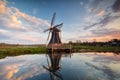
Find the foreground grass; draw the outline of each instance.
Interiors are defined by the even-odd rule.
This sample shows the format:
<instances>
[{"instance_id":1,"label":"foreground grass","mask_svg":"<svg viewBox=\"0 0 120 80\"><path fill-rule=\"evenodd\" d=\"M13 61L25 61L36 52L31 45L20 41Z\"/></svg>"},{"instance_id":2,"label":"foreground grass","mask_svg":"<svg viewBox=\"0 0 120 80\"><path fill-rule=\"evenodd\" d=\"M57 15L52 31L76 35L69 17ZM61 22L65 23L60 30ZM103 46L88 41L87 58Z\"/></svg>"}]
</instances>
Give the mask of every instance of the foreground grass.
<instances>
[{"instance_id":1,"label":"foreground grass","mask_svg":"<svg viewBox=\"0 0 120 80\"><path fill-rule=\"evenodd\" d=\"M3 58L9 56L14 56L28 54L39 54L47 52L46 51L46 47L14 47L10 48L1 48L0 51L0 58Z\"/></svg>"}]
</instances>

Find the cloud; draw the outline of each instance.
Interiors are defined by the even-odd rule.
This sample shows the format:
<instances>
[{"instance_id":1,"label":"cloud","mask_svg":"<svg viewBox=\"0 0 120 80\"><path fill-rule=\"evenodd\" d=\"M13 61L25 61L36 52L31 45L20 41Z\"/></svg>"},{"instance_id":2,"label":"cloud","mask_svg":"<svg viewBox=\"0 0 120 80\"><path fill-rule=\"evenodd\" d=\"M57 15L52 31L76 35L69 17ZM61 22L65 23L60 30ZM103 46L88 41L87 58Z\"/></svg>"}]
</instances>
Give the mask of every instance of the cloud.
<instances>
[{"instance_id":1,"label":"cloud","mask_svg":"<svg viewBox=\"0 0 120 80\"><path fill-rule=\"evenodd\" d=\"M114 38L115 39L116 38L116 39L120 39L120 29L114 29L114 28L108 29L108 28L102 28L103 29L91 30L92 34L96 36L96 40L98 36L98 39L100 39L101 38L102 39L102 37L105 38L105 39L108 38L109 40ZM106 37L106 38L105 38Z\"/></svg>"},{"instance_id":2,"label":"cloud","mask_svg":"<svg viewBox=\"0 0 120 80\"><path fill-rule=\"evenodd\" d=\"M33 38L30 34L29 37L26 33L22 32L16 32L12 33L11 31L0 29L0 34L1 32L0 37L0 39L3 40L11 39L12 40L17 40L26 41L30 41L35 42L39 40L38 38L34 37ZM18 35L15 35L16 34Z\"/></svg>"},{"instance_id":3,"label":"cloud","mask_svg":"<svg viewBox=\"0 0 120 80\"><path fill-rule=\"evenodd\" d=\"M105 36L99 36L91 35L88 35L84 36L80 36L79 39L80 40L83 42L89 41L87 42L93 42L95 40L98 42L109 41L111 37Z\"/></svg>"},{"instance_id":4,"label":"cloud","mask_svg":"<svg viewBox=\"0 0 120 80\"><path fill-rule=\"evenodd\" d=\"M0 39L2 40L10 38L10 36L9 36L5 33L10 33L6 30L0 29Z\"/></svg>"},{"instance_id":5,"label":"cloud","mask_svg":"<svg viewBox=\"0 0 120 80\"><path fill-rule=\"evenodd\" d=\"M29 35L29 36L25 34L21 33L23 34L19 34L16 36L13 37L20 40L23 40L35 42L39 40L39 39L36 38Z\"/></svg>"},{"instance_id":6,"label":"cloud","mask_svg":"<svg viewBox=\"0 0 120 80\"><path fill-rule=\"evenodd\" d=\"M84 30L90 29L94 27L99 27L97 26L102 27L103 27L119 18L120 18L120 14L115 12L111 11L111 9L115 10L119 10L119 5L118 5L120 2L119 0L114 1L116 2L112 1L107 1L109 2L102 0L104 1L93 0L88 3L90 4L88 4L86 9L89 11L89 15L91 12L93 14L90 15L86 18L85 17L85 21L87 21L87 24L84 28Z\"/></svg>"},{"instance_id":7,"label":"cloud","mask_svg":"<svg viewBox=\"0 0 120 80\"><path fill-rule=\"evenodd\" d=\"M105 15L103 19L99 22L97 23L100 24L102 25L100 26L104 26L111 22L112 22L117 19L120 18L120 17L119 13L118 15L111 16L113 15L108 14L106 15Z\"/></svg>"},{"instance_id":8,"label":"cloud","mask_svg":"<svg viewBox=\"0 0 120 80\"><path fill-rule=\"evenodd\" d=\"M93 27L97 25L99 23L92 23L91 25L85 26L84 30L86 30Z\"/></svg>"},{"instance_id":9,"label":"cloud","mask_svg":"<svg viewBox=\"0 0 120 80\"><path fill-rule=\"evenodd\" d=\"M94 39L96 39L96 41L98 41L99 42L100 41L100 42L112 40L111 39L120 39L120 29L117 29L113 27L113 28L108 28L108 27L101 27L99 29L98 28L94 28L95 29L87 30L87 31L82 31L82 33L79 32L79 34L82 34L78 36L78 40L81 40L81 41L90 41L91 42L91 41L94 41ZM85 33L84 35L82 33ZM86 33L87 32L87 33ZM89 33L88 33L89 32Z\"/></svg>"},{"instance_id":10,"label":"cloud","mask_svg":"<svg viewBox=\"0 0 120 80\"><path fill-rule=\"evenodd\" d=\"M6 7L7 2L5 1L7 0L3 0L1 1L0 2L2 4L0 4L2 11L0 13L0 18L1 16L0 20L1 24L0 23L1 28L8 29L19 30L17 31L22 30L26 30L26 28L22 25L22 21L17 18L17 16L11 14L12 12L12 8Z\"/></svg>"},{"instance_id":11,"label":"cloud","mask_svg":"<svg viewBox=\"0 0 120 80\"><path fill-rule=\"evenodd\" d=\"M1 29L0 28L0 33L4 33L8 31Z\"/></svg>"},{"instance_id":12,"label":"cloud","mask_svg":"<svg viewBox=\"0 0 120 80\"><path fill-rule=\"evenodd\" d=\"M37 31L33 36L33 34L34 33L30 34L23 32L16 32L12 33L11 31L7 30L0 29L0 34L1 32L0 37L1 40L9 39L14 40L18 40L19 42L19 40L23 41L27 41L36 42L40 40L39 37L35 36L34 35L39 35L39 33L37 33ZM15 35L16 34L18 35Z\"/></svg>"},{"instance_id":13,"label":"cloud","mask_svg":"<svg viewBox=\"0 0 120 80\"><path fill-rule=\"evenodd\" d=\"M6 7L6 5L7 1L5 0L1 0L0 3L0 14L6 14L10 12L11 11L10 8Z\"/></svg>"},{"instance_id":14,"label":"cloud","mask_svg":"<svg viewBox=\"0 0 120 80\"><path fill-rule=\"evenodd\" d=\"M11 38L10 37L6 35L2 34L0 34L0 39L3 40Z\"/></svg>"},{"instance_id":15,"label":"cloud","mask_svg":"<svg viewBox=\"0 0 120 80\"><path fill-rule=\"evenodd\" d=\"M48 27L49 25L48 21L46 20L42 20L44 19L37 18L33 16L28 15L22 12L18 9L17 8L13 8L15 12L15 15L19 18L21 18L28 22L30 24L34 25L36 27L40 27L41 28L45 26Z\"/></svg>"},{"instance_id":16,"label":"cloud","mask_svg":"<svg viewBox=\"0 0 120 80\"><path fill-rule=\"evenodd\" d=\"M114 13L109 13L107 14L102 16L103 18L98 21L95 22L91 24L88 24L88 26L85 26L84 29L85 30L89 29L96 26L103 27L112 22L115 21L115 20L120 18L120 14L115 14L114 16Z\"/></svg>"},{"instance_id":17,"label":"cloud","mask_svg":"<svg viewBox=\"0 0 120 80\"><path fill-rule=\"evenodd\" d=\"M112 8L114 12L119 12L120 10L120 0L116 0L113 5Z\"/></svg>"},{"instance_id":18,"label":"cloud","mask_svg":"<svg viewBox=\"0 0 120 80\"><path fill-rule=\"evenodd\" d=\"M1 25L0 26L2 26L6 28L7 29L14 29L19 31L20 30L27 31L28 30L32 30L37 28L41 28L41 29L45 27L46 25L46 27L50 25L49 24L47 20L42 20L44 19L37 18L33 16L31 16L22 12L18 9L14 7L8 7L6 6L7 2L4 0L5 1L0 1L1 5L0 3L0 10L1 8L0 13L1 17L0 15L1 19L0 17Z\"/></svg>"},{"instance_id":19,"label":"cloud","mask_svg":"<svg viewBox=\"0 0 120 80\"><path fill-rule=\"evenodd\" d=\"M112 35L117 34L115 35L120 34L120 30L119 29L115 29L111 28L112 29L102 28L104 29L95 30L91 30L92 33L98 36L109 35L114 34Z\"/></svg>"},{"instance_id":20,"label":"cloud","mask_svg":"<svg viewBox=\"0 0 120 80\"><path fill-rule=\"evenodd\" d=\"M39 36L43 36L42 35L43 30L49 26L49 22L46 20L32 16L20 11L18 8L12 7L8 7L7 5L7 1L5 0L1 0L0 3L0 28L1 30L5 30L8 32L5 32L1 31L3 32L0 37L0 39L3 39L15 41L17 40L26 41L36 42L42 38L43 37L39 37ZM32 35L26 34L29 32L36 32L38 37L32 37L35 35L30 36Z\"/></svg>"},{"instance_id":21,"label":"cloud","mask_svg":"<svg viewBox=\"0 0 120 80\"><path fill-rule=\"evenodd\" d=\"M102 10L100 11L95 15L96 17L101 16L105 14L105 10Z\"/></svg>"},{"instance_id":22,"label":"cloud","mask_svg":"<svg viewBox=\"0 0 120 80\"><path fill-rule=\"evenodd\" d=\"M87 13L88 11L90 15L91 12L92 14L94 14L92 13L97 14L107 6L110 4L110 1L100 0L89 0L87 4L86 3L86 8L85 6ZM106 5L106 6L105 7L105 5Z\"/></svg>"}]
</instances>

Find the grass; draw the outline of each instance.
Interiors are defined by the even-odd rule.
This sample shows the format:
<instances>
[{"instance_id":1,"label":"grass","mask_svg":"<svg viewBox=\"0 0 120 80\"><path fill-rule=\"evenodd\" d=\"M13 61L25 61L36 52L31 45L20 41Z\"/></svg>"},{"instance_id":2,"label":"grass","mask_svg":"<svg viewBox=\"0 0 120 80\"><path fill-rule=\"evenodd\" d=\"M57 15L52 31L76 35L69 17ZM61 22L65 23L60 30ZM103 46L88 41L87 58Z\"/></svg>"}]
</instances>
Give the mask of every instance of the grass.
<instances>
[{"instance_id":1,"label":"grass","mask_svg":"<svg viewBox=\"0 0 120 80\"><path fill-rule=\"evenodd\" d=\"M46 47L12 47L10 48L0 48L0 58L4 58L8 56L14 56L28 54L39 54L47 52L46 51Z\"/></svg>"},{"instance_id":2,"label":"grass","mask_svg":"<svg viewBox=\"0 0 120 80\"><path fill-rule=\"evenodd\" d=\"M105 52L109 51L107 52L111 51L110 52L118 51L119 52L120 51L120 47L116 46L73 46L73 49L75 49L79 51L83 50L88 51L107 51Z\"/></svg>"}]
</instances>

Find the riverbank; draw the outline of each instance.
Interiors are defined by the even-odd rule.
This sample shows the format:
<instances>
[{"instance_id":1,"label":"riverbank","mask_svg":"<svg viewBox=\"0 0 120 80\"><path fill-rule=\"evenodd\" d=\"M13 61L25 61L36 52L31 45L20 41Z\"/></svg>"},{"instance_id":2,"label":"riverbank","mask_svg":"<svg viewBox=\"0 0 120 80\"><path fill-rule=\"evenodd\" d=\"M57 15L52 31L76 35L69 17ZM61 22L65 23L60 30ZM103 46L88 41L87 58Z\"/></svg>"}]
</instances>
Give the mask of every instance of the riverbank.
<instances>
[{"instance_id":1,"label":"riverbank","mask_svg":"<svg viewBox=\"0 0 120 80\"><path fill-rule=\"evenodd\" d=\"M7 48L9 47L5 48L0 48L0 58L3 58L9 56L14 56L28 54L41 54L46 52L46 47L42 46L43 47L15 47Z\"/></svg>"},{"instance_id":2,"label":"riverbank","mask_svg":"<svg viewBox=\"0 0 120 80\"><path fill-rule=\"evenodd\" d=\"M44 46L29 46L25 47L23 46L19 46L17 47L6 47L0 48L0 58L4 58L8 56L15 56L29 54L42 54L46 53L46 47ZM120 54L120 48L116 46L72 46L72 52L114 52Z\"/></svg>"},{"instance_id":3,"label":"riverbank","mask_svg":"<svg viewBox=\"0 0 120 80\"><path fill-rule=\"evenodd\" d=\"M72 47L74 52L120 52L120 48L117 46L74 46Z\"/></svg>"}]
</instances>

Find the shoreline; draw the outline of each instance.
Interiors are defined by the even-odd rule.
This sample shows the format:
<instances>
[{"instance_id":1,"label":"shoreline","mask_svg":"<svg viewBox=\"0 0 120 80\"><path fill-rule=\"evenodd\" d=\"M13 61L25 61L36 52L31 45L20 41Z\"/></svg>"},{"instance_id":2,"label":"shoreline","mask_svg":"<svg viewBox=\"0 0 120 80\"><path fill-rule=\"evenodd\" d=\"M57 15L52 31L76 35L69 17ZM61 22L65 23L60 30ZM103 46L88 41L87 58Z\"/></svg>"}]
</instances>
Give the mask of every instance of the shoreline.
<instances>
[{"instance_id":1,"label":"shoreline","mask_svg":"<svg viewBox=\"0 0 120 80\"><path fill-rule=\"evenodd\" d=\"M45 54L47 49L45 46L34 47L36 46L31 47L27 46L29 47L24 47L20 46L22 47L9 47L5 48L7 47L1 48L0 49L0 59L4 58L8 56L15 56L29 54ZM72 53L77 52L112 52L118 54L120 54L120 50L119 47L113 46L73 46L72 49Z\"/></svg>"}]
</instances>

